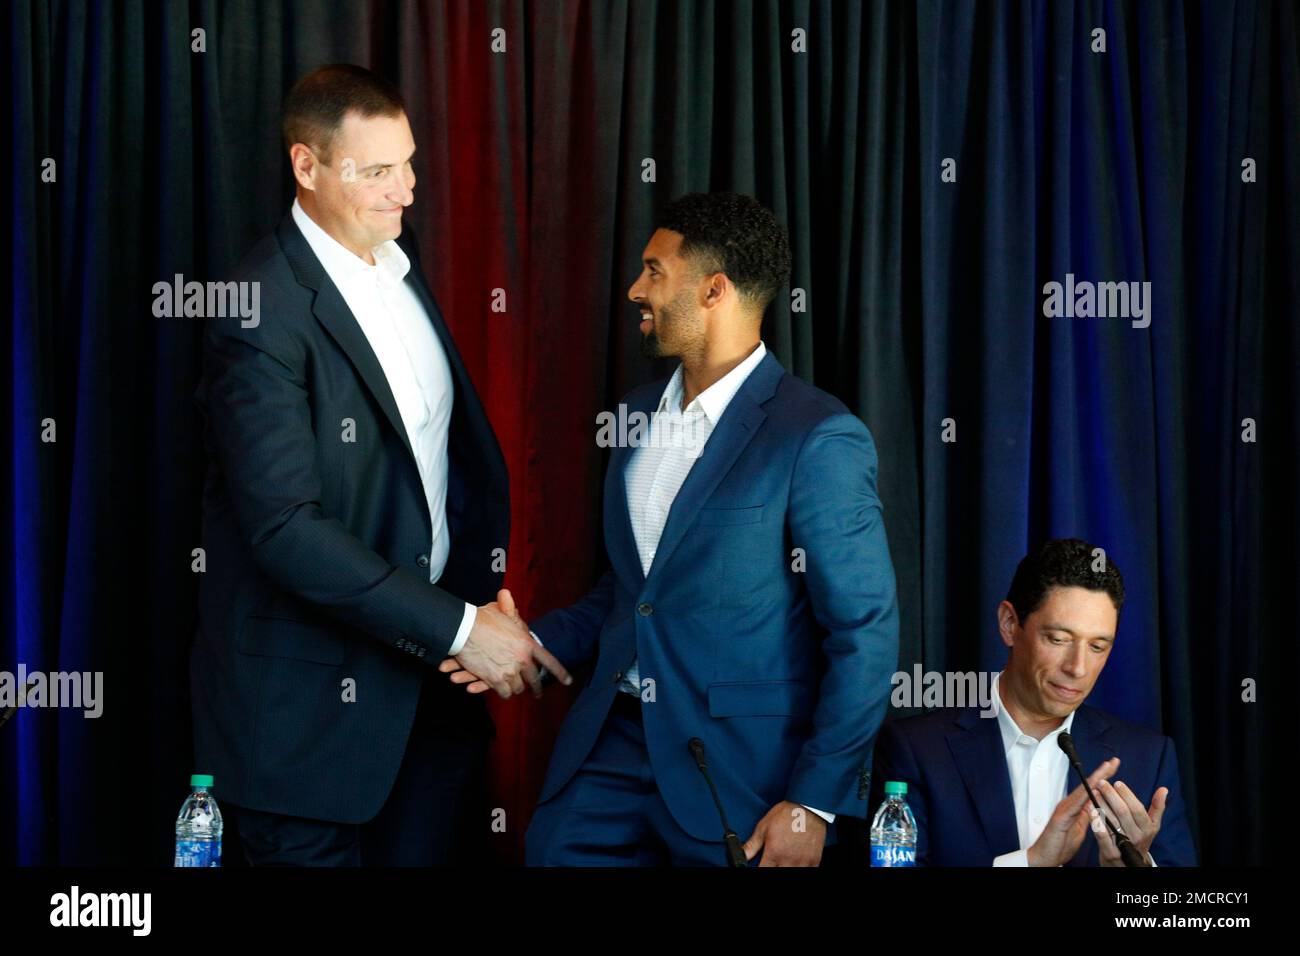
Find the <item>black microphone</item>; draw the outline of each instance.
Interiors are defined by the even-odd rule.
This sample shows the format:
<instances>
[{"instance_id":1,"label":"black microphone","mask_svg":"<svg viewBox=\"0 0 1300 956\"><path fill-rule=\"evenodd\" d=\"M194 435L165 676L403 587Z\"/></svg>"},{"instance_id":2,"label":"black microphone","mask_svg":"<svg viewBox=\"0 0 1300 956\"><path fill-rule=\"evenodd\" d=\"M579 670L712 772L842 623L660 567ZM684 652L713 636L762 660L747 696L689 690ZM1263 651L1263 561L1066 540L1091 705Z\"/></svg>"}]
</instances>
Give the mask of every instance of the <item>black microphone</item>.
<instances>
[{"instance_id":1,"label":"black microphone","mask_svg":"<svg viewBox=\"0 0 1300 956\"><path fill-rule=\"evenodd\" d=\"M736 868L747 868L748 862L745 853L736 833L730 828L721 802L707 767L704 744L700 738L694 737L688 741L688 748L707 783L724 829L724 840L727 856L727 865Z\"/></svg>"},{"instance_id":2,"label":"black microphone","mask_svg":"<svg viewBox=\"0 0 1300 956\"><path fill-rule=\"evenodd\" d=\"M1084 772L1070 734L1064 731L1058 735L1058 744L1077 773L1094 807L1098 810L1113 836L1125 867L1137 868L1150 867L1149 863L1128 838L1111 820L1099 804Z\"/></svg>"}]
</instances>

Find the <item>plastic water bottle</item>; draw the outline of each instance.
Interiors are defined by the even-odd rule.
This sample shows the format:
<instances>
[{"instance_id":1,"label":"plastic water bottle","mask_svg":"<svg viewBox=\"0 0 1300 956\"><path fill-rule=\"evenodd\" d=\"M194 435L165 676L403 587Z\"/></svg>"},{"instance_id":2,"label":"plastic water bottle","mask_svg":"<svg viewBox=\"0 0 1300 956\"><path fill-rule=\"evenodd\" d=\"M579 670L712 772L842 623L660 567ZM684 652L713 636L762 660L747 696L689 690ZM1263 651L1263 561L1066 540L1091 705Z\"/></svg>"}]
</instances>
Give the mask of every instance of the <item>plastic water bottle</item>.
<instances>
[{"instance_id":1,"label":"plastic water bottle","mask_svg":"<svg viewBox=\"0 0 1300 956\"><path fill-rule=\"evenodd\" d=\"M213 776L204 774L193 774L190 781L192 790L182 806L176 821L174 867L219 867L221 862L222 816L216 801L209 790L213 784Z\"/></svg>"},{"instance_id":2,"label":"plastic water bottle","mask_svg":"<svg viewBox=\"0 0 1300 956\"><path fill-rule=\"evenodd\" d=\"M911 810L906 801L907 783L889 780L885 785L886 798L876 813L871 826L871 867L914 867L916 863L917 825Z\"/></svg>"}]
</instances>

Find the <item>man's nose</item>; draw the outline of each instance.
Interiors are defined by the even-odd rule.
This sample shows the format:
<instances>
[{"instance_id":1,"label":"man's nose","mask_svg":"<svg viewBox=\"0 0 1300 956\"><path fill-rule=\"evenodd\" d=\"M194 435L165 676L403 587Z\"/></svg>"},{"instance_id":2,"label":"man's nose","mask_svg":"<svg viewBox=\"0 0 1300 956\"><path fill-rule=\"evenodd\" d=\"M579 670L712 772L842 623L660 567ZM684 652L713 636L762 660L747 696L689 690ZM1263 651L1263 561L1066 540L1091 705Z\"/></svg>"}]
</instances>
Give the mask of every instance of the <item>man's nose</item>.
<instances>
[{"instance_id":1,"label":"man's nose","mask_svg":"<svg viewBox=\"0 0 1300 956\"><path fill-rule=\"evenodd\" d=\"M413 188L414 184L413 177L407 177L403 176L399 180L396 191L393 195L393 200L403 206L409 206L413 201Z\"/></svg>"},{"instance_id":2,"label":"man's nose","mask_svg":"<svg viewBox=\"0 0 1300 956\"><path fill-rule=\"evenodd\" d=\"M1073 677L1082 676L1086 671L1086 662L1087 646L1077 643L1066 657L1063 666L1064 671Z\"/></svg>"},{"instance_id":3,"label":"man's nose","mask_svg":"<svg viewBox=\"0 0 1300 956\"><path fill-rule=\"evenodd\" d=\"M640 289L643 281L639 277L631 286L628 291L628 297L631 301L636 302L642 301L644 297Z\"/></svg>"}]
</instances>

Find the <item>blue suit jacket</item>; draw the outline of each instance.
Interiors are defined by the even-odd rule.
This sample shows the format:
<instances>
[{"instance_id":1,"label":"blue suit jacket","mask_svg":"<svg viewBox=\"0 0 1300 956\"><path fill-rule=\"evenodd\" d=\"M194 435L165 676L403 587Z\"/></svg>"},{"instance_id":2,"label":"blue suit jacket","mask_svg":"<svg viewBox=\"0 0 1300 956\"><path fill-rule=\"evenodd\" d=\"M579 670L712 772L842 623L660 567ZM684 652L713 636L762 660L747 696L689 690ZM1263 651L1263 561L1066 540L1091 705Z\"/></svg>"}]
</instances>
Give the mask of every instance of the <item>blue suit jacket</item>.
<instances>
[{"instance_id":1,"label":"blue suit jacket","mask_svg":"<svg viewBox=\"0 0 1300 956\"><path fill-rule=\"evenodd\" d=\"M570 669L596 658L591 680L575 701L561 728L541 794L547 800L567 783L593 748L624 671L636 660L644 689L652 679L655 702L642 702L647 749L659 789L676 822L697 839L721 840L721 823L703 778L688 752L688 739L699 736L730 824L744 839L770 807L783 799L859 818L866 813L872 744L885 712L899 648L894 576L875 488L876 454L868 429L836 399L792 376L769 353L745 380L720 419L672 505L651 569L643 574L627 510L624 476L632 448L613 449L604 489L604 536L611 568L584 599L532 623L543 643ZM667 383L662 380L632 391L624 400L628 413L652 414ZM806 569L791 553L802 548Z\"/></svg>"},{"instance_id":2,"label":"blue suit jacket","mask_svg":"<svg viewBox=\"0 0 1300 956\"><path fill-rule=\"evenodd\" d=\"M979 708L948 708L888 723L882 730L876 749L872 799L873 812L883 799L883 784L890 779L908 783L907 799L918 824L917 865L989 867L994 857L1020 849L1009 773L997 718L980 716ZM1083 704L1077 709L1070 732L1086 774L1111 757L1118 756L1121 762L1114 780L1122 780L1147 807L1159 786L1170 788L1162 824L1149 852L1158 866L1195 866L1198 862L1187 818L1172 739ZM1098 844L1090 832L1068 866L1098 866ZM1068 791L1078 784L1077 775L1071 770Z\"/></svg>"}]
</instances>

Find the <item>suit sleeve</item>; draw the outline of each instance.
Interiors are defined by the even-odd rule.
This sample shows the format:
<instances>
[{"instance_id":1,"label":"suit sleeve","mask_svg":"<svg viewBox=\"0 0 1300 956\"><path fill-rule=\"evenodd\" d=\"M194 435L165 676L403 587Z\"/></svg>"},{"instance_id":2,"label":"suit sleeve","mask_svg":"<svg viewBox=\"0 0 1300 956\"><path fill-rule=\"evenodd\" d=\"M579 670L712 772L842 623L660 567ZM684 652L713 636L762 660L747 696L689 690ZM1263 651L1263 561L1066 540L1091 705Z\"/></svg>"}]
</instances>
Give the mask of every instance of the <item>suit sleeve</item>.
<instances>
[{"instance_id":1,"label":"suit sleeve","mask_svg":"<svg viewBox=\"0 0 1300 956\"><path fill-rule=\"evenodd\" d=\"M570 670L587 663L594 655L600 632L614 602L614 579L612 570L608 570L587 595L573 605L552 611L532 623L531 627L545 648L552 653Z\"/></svg>"},{"instance_id":2,"label":"suit sleeve","mask_svg":"<svg viewBox=\"0 0 1300 956\"><path fill-rule=\"evenodd\" d=\"M1157 776L1155 790L1162 786L1169 788L1167 802L1160 829L1152 843L1149 852L1152 860L1160 867L1187 866L1198 866L1198 859L1188 820L1174 743L1171 738L1166 737Z\"/></svg>"},{"instance_id":3,"label":"suit sleeve","mask_svg":"<svg viewBox=\"0 0 1300 956\"><path fill-rule=\"evenodd\" d=\"M804 549L806 584L813 613L825 634L821 645L825 663L813 720L814 728L794 765L785 799L839 814L864 818L868 812L859 781L870 766L873 743L888 706L891 675L897 666L899 642L895 581L876 489L876 452L868 429L853 415L844 412L824 420L808 434L795 465L787 513L793 546Z\"/></svg>"},{"instance_id":4,"label":"suit sleeve","mask_svg":"<svg viewBox=\"0 0 1300 956\"><path fill-rule=\"evenodd\" d=\"M205 407L215 458L233 504L235 518L258 568L281 589L390 646L413 640L433 651L420 657L434 667L449 650L465 613L466 604L410 569L390 563L321 509L321 478L316 463L317 441L309 407L305 348L270 313L253 329L220 320L209 321L205 341Z\"/></svg>"},{"instance_id":5,"label":"suit sleeve","mask_svg":"<svg viewBox=\"0 0 1300 956\"><path fill-rule=\"evenodd\" d=\"M913 814L917 827L916 866L931 866L928 841L929 831L928 798L916 760L906 734L898 732L893 725L887 724L880 731L874 754L869 813L874 814L884 800L884 784L895 780L907 784L906 800Z\"/></svg>"}]
</instances>

